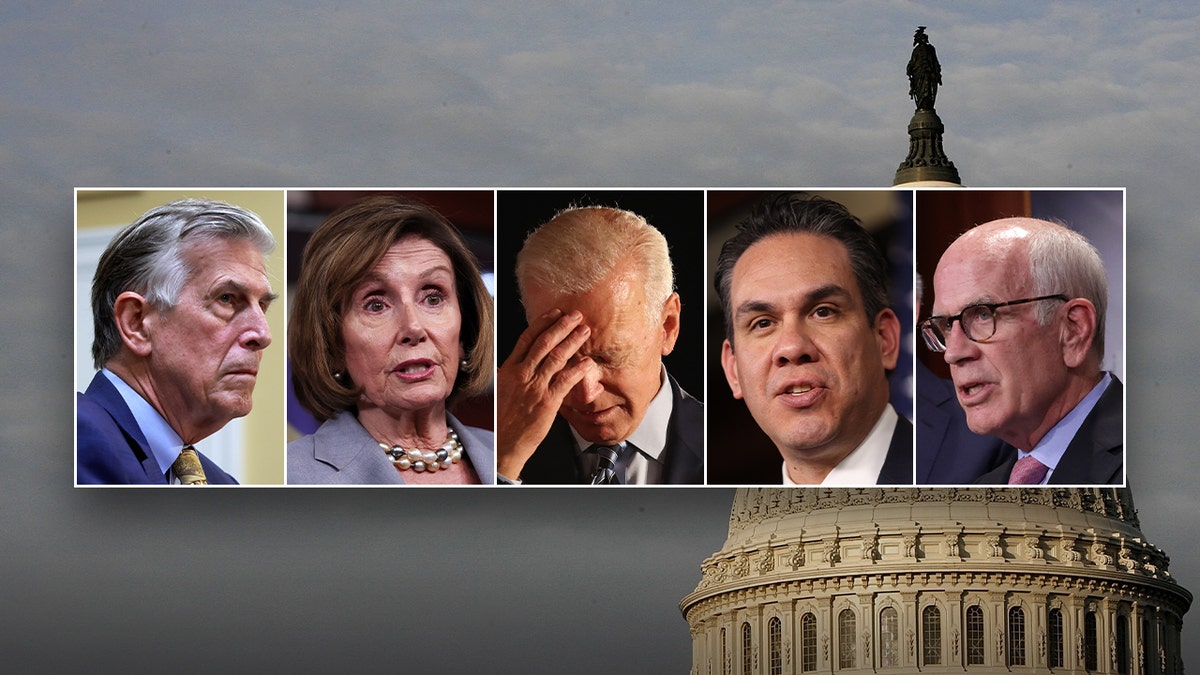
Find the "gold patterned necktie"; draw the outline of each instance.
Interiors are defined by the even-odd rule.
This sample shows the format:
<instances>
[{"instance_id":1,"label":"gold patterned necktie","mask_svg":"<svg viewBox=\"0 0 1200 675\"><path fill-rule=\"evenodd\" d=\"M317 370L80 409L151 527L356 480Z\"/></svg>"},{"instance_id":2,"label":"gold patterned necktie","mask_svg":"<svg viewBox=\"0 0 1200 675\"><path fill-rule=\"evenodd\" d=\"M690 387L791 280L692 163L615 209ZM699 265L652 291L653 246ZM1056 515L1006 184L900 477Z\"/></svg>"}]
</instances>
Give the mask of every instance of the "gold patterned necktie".
<instances>
[{"instance_id":1,"label":"gold patterned necktie","mask_svg":"<svg viewBox=\"0 0 1200 675\"><path fill-rule=\"evenodd\" d=\"M198 456L192 445L186 445L172 465L171 470L183 485L207 485L208 483Z\"/></svg>"}]
</instances>

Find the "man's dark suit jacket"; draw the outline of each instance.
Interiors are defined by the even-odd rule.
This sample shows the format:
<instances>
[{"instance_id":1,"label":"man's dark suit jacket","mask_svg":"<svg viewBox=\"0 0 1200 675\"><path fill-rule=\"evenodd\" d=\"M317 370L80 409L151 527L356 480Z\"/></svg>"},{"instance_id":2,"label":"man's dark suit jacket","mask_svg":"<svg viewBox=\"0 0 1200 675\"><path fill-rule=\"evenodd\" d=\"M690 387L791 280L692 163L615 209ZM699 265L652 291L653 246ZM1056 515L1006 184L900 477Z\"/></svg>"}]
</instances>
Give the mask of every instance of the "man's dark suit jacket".
<instances>
[{"instance_id":1,"label":"man's dark suit jacket","mask_svg":"<svg viewBox=\"0 0 1200 675\"><path fill-rule=\"evenodd\" d=\"M668 375L668 382L672 390L673 408L668 424L665 448L661 458L664 463L663 482L667 484L703 484L703 405L681 389L676 381ZM578 484L590 482L579 466L575 440L566 421L557 416L550 431L523 468L520 478L523 484Z\"/></svg>"},{"instance_id":2,"label":"man's dark suit jacket","mask_svg":"<svg viewBox=\"0 0 1200 675\"><path fill-rule=\"evenodd\" d=\"M1123 386L1114 374L1110 383L1071 441L1046 484L1095 485L1121 484L1123 480ZM1006 460L1001 466L979 478L976 484L999 485L1007 484L1009 476L1018 456L1016 448L1005 443Z\"/></svg>"},{"instance_id":3,"label":"man's dark suit jacket","mask_svg":"<svg viewBox=\"0 0 1200 675\"><path fill-rule=\"evenodd\" d=\"M1005 458L1002 442L994 437L979 435L970 431L963 410L958 402L952 382L938 377L918 360L916 368L916 483L921 484L952 485L971 484L981 476L1001 464Z\"/></svg>"},{"instance_id":4,"label":"man's dark suit jacket","mask_svg":"<svg viewBox=\"0 0 1200 675\"><path fill-rule=\"evenodd\" d=\"M97 372L86 391L77 395L77 444L76 451L77 471L76 484L166 484L166 479L150 450L149 445L134 416L113 384L102 373ZM236 480L201 453L197 452L209 484L237 484Z\"/></svg>"},{"instance_id":5,"label":"man's dark suit jacket","mask_svg":"<svg viewBox=\"0 0 1200 675\"><path fill-rule=\"evenodd\" d=\"M913 426L904 416L898 415L897 421L884 463L876 481L876 485L913 485Z\"/></svg>"}]
</instances>

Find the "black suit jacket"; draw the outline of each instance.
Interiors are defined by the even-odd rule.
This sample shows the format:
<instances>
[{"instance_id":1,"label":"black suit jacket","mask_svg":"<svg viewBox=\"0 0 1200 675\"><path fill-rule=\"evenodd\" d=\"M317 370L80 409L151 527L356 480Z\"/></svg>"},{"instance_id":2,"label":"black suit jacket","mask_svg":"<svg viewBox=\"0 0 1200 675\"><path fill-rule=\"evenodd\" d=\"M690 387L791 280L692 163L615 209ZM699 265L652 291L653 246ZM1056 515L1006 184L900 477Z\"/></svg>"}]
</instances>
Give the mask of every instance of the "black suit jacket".
<instances>
[{"instance_id":1,"label":"black suit jacket","mask_svg":"<svg viewBox=\"0 0 1200 675\"><path fill-rule=\"evenodd\" d=\"M1002 463L1006 457L1003 441L991 436L979 435L971 432L951 382L938 377L918 360L916 371L916 483L921 484L954 485L969 484Z\"/></svg>"},{"instance_id":2,"label":"black suit jacket","mask_svg":"<svg viewBox=\"0 0 1200 675\"><path fill-rule=\"evenodd\" d=\"M898 418L884 463L876 482L877 485L913 485L913 425L904 417L898 414Z\"/></svg>"},{"instance_id":3,"label":"black suit jacket","mask_svg":"<svg viewBox=\"0 0 1200 675\"><path fill-rule=\"evenodd\" d=\"M668 424L665 448L661 458L665 465L663 482L667 484L703 484L703 405L681 389L677 382L668 375L668 383L672 390L673 406ZM520 478L523 484L579 484L588 482L579 465L575 451L575 441L568 424L562 417L556 417L550 431L523 468Z\"/></svg>"},{"instance_id":4,"label":"black suit jacket","mask_svg":"<svg viewBox=\"0 0 1200 675\"><path fill-rule=\"evenodd\" d=\"M1123 483L1123 386L1114 374L1110 383L1071 441L1048 481L1048 485L1110 485ZM998 485L1007 484L1009 475L1018 457L1017 449L1005 443L1006 460L1001 466L979 478L977 484Z\"/></svg>"}]
</instances>

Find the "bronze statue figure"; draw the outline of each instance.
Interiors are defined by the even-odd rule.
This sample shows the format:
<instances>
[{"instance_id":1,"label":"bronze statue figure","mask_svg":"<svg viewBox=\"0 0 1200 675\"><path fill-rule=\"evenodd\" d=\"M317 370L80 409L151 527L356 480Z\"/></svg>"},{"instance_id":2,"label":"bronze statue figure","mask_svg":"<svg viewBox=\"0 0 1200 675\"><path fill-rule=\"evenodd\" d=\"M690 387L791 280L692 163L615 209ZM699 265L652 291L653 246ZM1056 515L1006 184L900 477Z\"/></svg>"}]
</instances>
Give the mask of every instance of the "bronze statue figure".
<instances>
[{"instance_id":1,"label":"bronze statue figure","mask_svg":"<svg viewBox=\"0 0 1200 675\"><path fill-rule=\"evenodd\" d=\"M931 182L961 185L961 180L953 163L945 154L942 146L944 126L934 109L934 104L938 87L941 83L941 68L934 48L928 41L924 26L918 26L913 38L914 47L906 70L910 81L909 95L917 105L908 126L909 140L909 153L897 170L893 185L903 185L911 183Z\"/></svg>"},{"instance_id":2,"label":"bronze statue figure","mask_svg":"<svg viewBox=\"0 0 1200 675\"><path fill-rule=\"evenodd\" d=\"M907 66L907 74L910 80L910 89L909 94L916 104L917 110L933 110L938 86L942 83L941 72L935 49L928 41L928 37L924 31L926 26L919 26L913 37L914 46L910 60Z\"/></svg>"}]
</instances>

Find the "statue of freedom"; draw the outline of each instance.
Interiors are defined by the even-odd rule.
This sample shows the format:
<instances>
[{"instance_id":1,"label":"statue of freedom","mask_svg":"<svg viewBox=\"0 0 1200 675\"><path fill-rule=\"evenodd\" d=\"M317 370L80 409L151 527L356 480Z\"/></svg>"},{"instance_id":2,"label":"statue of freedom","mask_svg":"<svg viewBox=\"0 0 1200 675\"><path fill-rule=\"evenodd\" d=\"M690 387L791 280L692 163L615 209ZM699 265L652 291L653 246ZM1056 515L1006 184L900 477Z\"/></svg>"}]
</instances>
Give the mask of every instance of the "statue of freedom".
<instances>
[{"instance_id":1,"label":"statue of freedom","mask_svg":"<svg viewBox=\"0 0 1200 675\"><path fill-rule=\"evenodd\" d=\"M924 33L926 26L919 26L914 35L914 46L910 60L907 66L907 74L910 80L910 89L909 94L916 104L917 110L933 110L938 87L941 83L941 69L937 58L935 49L928 41L928 36Z\"/></svg>"}]
</instances>

